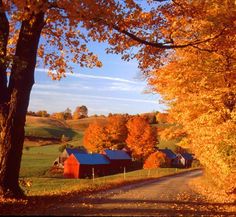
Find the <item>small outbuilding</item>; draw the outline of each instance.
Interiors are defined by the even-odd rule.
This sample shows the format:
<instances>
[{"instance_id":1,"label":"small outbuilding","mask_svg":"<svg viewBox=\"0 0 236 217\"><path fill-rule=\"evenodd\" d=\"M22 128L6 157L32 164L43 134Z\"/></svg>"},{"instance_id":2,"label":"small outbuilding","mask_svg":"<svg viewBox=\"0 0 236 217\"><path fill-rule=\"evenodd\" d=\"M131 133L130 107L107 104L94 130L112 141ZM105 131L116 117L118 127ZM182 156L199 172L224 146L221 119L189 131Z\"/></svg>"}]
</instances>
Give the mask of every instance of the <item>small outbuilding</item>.
<instances>
[{"instance_id":1,"label":"small outbuilding","mask_svg":"<svg viewBox=\"0 0 236 217\"><path fill-rule=\"evenodd\" d=\"M132 159L130 155L125 151L121 150L112 150L106 149L108 150L104 150L103 154L105 155L110 162L110 174L118 173L119 172L123 172L125 168L127 170L132 163Z\"/></svg>"},{"instance_id":2,"label":"small outbuilding","mask_svg":"<svg viewBox=\"0 0 236 217\"><path fill-rule=\"evenodd\" d=\"M193 158L192 154L185 152L187 153L178 154L179 161L180 167L187 168L191 167L192 166Z\"/></svg>"},{"instance_id":3,"label":"small outbuilding","mask_svg":"<svg viewBox=\"0 0 236 217\"><path fill-rule=\"evenodd\" d=\"M65 160L64 165L64 177L69 178L90 178L94 176L95 177L107 175L110 162L109 161L104 155L100 154L89 154L73 153Z\"/></svg>"}]
</instances>

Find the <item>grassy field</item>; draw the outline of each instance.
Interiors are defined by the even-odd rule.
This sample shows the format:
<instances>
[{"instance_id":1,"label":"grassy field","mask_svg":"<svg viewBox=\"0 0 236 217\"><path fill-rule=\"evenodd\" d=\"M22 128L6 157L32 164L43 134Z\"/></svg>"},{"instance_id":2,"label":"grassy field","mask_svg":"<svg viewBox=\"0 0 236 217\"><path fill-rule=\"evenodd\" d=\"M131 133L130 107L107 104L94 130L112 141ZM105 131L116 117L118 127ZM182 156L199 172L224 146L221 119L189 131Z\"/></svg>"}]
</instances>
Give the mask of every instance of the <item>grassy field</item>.
<instances>
[{"instance_id":1,"label":"grassy field","mask_svg":"<svg viewBox=\"0 0 236 217\"><path fill-rule=\"evenodd\" d=\"M80 191L93 190L111 186L115 186L121 184L125 182L131 182L144 179L150 178L154 178L183 171L185 171L184 169L168 168L163 168L148 170L144 169L125 173L125 178L123 173L110 176L100 177L95 179L94 181L90 179L67 179L63 178L62 174L56 177L48 172L50 169L54 161L59 155L59 149L60 145L56 145L33 147L28 148L30 149L24 149L22 158L20 174L20 179L23 180L32 182L32 187L23 187L28 195L40 195L55 194L59 194L63 192Z\"/></svg>"},{"instance_id":2,"label":"grassy field","mask_svg":"<svg viewBox=\"0 0 236 217\"><path fill-rule=\"evenodd\" d=\"M36 195L49 195L56 194L69 193L75 191L85 191L89 190L90 191L102 189L120 185L123 184L131 183L139 181L148 179L161 177L167 175L174 174L190 170L192 169L187 169L165 168L159 168L157 169L145 170L145 169L133 171L132 172L122 173L110 176L99 177L94 179L70 179L60 178L38 177L32 177L24 178L24 180L31 181L32 185L29 187L24 187L26 194L31 196Z\"/></svg>"},{"instance_id":3,"label":"grassy field","mask_svg":"<svg viewBox=\"0 0 236 217\"><path fill-rule=\"evenodd\" d=\"M84 132L89 125L91 123L96 122L100 124L105 124L107 122L107 118L102 116L97 116L99 117L90 117L77 120L68 120L66 121L67 125L73 129L73 130L81 132Z\"/></svg>"},{"instance_id":4,"label":"grassy field","mask_svg":"<svg viewBox=\"0 0 236 217\"><path fill-rule=\"evenodd\" d=\"M22 177L44 177L47 173L47 172L51 167L54 161L58 156L60 152L59 153L59 149L60 145L50 145L48 146L31 147L27 149L25 148L24 148L22 157L20 175Z\"/></svg>"},{"instance_id":5,"label":"grassy field","mask_svg":"<svg viewBox=\"0 0 236 217\"><path fill-rule=\"evenodd\" d=\"M26 136L36 137L41 138L55 139L59 139L64 135L70 139L71 139L77 136L77 132L72 129L69 126L68 127L64 121L52 119L50 118L31 117L27 117L27 119L25 129Z\"/></svg>"}]
</instances>

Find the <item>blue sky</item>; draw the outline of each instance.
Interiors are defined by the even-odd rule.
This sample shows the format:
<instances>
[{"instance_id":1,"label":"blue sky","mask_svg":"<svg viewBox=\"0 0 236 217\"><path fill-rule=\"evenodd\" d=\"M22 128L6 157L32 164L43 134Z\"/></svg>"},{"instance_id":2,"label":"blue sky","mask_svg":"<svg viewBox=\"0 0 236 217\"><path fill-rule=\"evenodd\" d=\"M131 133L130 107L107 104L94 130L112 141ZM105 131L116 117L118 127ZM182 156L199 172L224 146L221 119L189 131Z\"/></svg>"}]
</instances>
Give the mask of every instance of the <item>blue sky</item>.
<instances>
[{"instance_id":1,"label":"blue sky","mask_svg":"<svg viewBox=\"0 0 236 217\"><path fill-rule=\"evenodd\" d=\"M103 64L103 68L95 68L91 69L75 67L74 74L67 74L67 77L59 81L52 81L50 77L47 74L47 69L40 67L36 68L35 75L35 84L33 87L29 107L30 111L46 110L50 113L63 111L67 108L71 108L72 113L77 106L85 105L88 109L89 115L97 114L122 113L136 114L140 113L156 111L163 111L166 106L159 104L160 96L156 94L145 94L144 92L147 87L146 82L141 79L140 73L137 62L135 60L128 62L123 61L119 55L105 53L106 44L100 44L92 42L89 46L91 50L98 55Z\"/></svg>"}]
</instances>

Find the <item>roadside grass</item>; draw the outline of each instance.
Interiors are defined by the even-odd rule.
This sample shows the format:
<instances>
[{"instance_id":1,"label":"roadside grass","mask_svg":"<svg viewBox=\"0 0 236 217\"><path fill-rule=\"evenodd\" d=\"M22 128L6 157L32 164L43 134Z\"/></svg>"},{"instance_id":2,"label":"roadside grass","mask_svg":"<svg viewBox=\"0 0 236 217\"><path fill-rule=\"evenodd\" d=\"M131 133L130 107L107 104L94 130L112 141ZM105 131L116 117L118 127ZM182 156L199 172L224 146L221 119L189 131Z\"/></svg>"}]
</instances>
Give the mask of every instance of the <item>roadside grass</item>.
<instances>
[{"instance_id":1,"label":"roadside grass","mask_svg":"<svg viewBox=\"0 0 236 217\"><path fill-rule=\"evenodd\" d=\"M191 181L190 184L191 188L196 192L206 197L208 201L213 201L217 203L223 203L221 202L228 203L235 203L236 201L236 196L235 192L226 192L224 189L224 188L217 186L215 182L213 182L212 178L211 178L205 174L205 175L200 178L199 177ZM236 210L236 205L235 208Z\"/></svg>"},{"instance_id":2,"label":"roadside grass","mask_svg":"<svg viewBox=\"0 0 236 217\"><path fill-rule=\"evenodd\" d=\"M32 186L28 187L24 187L25 191L28 196L37 196L69 194L69 193L78 192L84 193L89 191L90 192L108 189L114 187L122 186L123 185L136 183L141 181L153 179L164 176L174 174L180 173L186 171L192 170L194 168L188 169L164 168L159 168L157 169L153 169L149 170L145 169L124 173L115 174L110 176L98 177L94 179L76 179L54 178L32 177L24 179L25 181L29 180L32 182Z\"/></svg>"}]
</instances>

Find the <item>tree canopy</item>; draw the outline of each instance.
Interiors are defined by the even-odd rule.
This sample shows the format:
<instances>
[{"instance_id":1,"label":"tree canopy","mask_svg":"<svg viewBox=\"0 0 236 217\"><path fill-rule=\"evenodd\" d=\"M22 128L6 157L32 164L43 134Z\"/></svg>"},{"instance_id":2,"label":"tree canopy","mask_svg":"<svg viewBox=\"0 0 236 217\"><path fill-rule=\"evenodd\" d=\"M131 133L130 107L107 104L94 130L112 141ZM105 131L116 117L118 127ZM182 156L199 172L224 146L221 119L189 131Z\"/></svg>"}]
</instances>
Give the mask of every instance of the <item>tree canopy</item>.
<instances>
[{"instance_id":1,"label":"tree canopy","mask_svg":"<svg viewBox=\"0 0 236 217\"><path fill-rule=\"evenodd\" d=\"M144 161L150 154L154 152L157 144L157 132L156 128L151 126L146 118L142 116L135 116L131 118L130 118L128 122L127 123L128 132L128 136L126 140L127 146L131 151L134 158L138 160Z\"/></svg>"},{"instance_id":2,"label":"tree canopy","mask_svg":"<svg viewBox=\"0 0 236 217\"><path fill-rule=\"evenodd\" d=\"M170 34L171 29L176 30L171 34L173 39L179 43L183 43L189 38L195 38L197 37L206 38L219 35L206 43L187 47L182 49L176 49L168 55L168 59L162 67L152 70L149 74L148 82L152 91L160 93L170 108L169 113L175 122L179 124L181 128L172 129L172 134L184 134L184 138L179 144L183 146L191 149L204 166L210 178L220 187L224 189L228 192L233 192L236 188L235 184L236 152L236 118L235 114L236 110L235 106L236 102L236 55L235 48L236 44L235 35L236 31L235 26L235 6L232 1L221 1L214 0L210 1L182 1L177 7L171 7L173 13L170 17L170 22L167 30Z\"/></svg>"}]
</instances>

